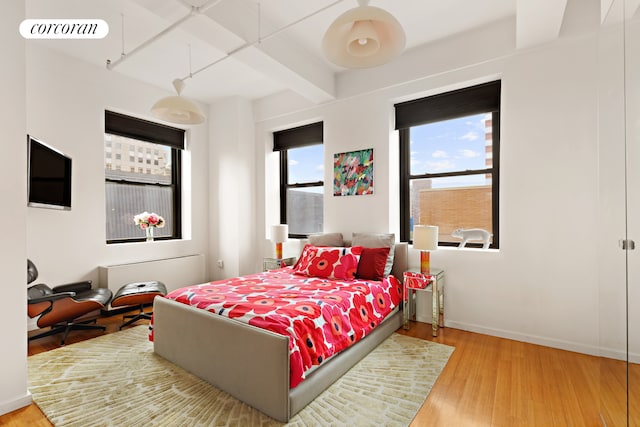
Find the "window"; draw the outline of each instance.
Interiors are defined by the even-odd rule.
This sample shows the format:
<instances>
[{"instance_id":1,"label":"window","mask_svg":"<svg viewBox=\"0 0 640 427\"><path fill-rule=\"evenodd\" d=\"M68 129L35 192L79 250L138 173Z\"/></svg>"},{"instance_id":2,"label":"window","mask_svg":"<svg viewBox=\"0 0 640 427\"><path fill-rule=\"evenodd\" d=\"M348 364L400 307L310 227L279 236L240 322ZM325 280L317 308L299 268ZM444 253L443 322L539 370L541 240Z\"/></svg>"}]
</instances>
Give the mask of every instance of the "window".
<instances>
[{"instance_id":1,"label":"window","mask_svg":"<svg viewBox=\"0 0 640 427\"><path fill-rule=\"evenodd\" d=\"M305 237L312 233L323 231L324 166L323 133L323 122L316 123L274 133L274 151L280 151L280 215L281 223L289 225L289 237L298 238Z\"/></svg>"},{"instance_id":2,"label":"window","mask_svg":"<svg viewBox=\"0 0 640 427\"><path fill-rule=\"evenodd\" d=\"M144 233L134 224L133 219L135 215L145 211L158 213L165 219L165 227L155 230L155 237L159 239L181 239L181 168L181 153L184 148L184 130L106 111L105 116L105 184L106 206L106 233L107 243L119 243L145 240ZM137 166L136 153L153 152L154 167L144 168ZM111 159L107 162L106 147L111 147L116 154L115 159Z\"/></svg>"},{"instance_id":3,"label":"window","mask_svg":"<svg viewBox=\"0 0 640 427\"><path fill-rule=\"evenodd\" d=\"M412 241L413 224L438 225L440 245L457 245L461 240L450 236L455 229L481 228L491 232L491 248L499 248L499 208L500 81L488 83L395 105L396 127L399 131L400 144L400 228L402 241ZM471 242L468 246L482 246Z\"/></svg>"}]
</instances>

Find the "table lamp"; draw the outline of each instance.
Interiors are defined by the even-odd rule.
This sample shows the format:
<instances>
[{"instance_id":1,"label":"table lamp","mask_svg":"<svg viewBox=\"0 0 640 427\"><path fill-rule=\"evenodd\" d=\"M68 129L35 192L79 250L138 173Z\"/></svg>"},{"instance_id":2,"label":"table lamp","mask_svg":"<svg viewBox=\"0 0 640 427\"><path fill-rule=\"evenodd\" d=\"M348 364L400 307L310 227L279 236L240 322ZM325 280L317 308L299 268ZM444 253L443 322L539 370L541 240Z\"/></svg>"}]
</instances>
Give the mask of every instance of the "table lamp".
<instances>
[{"instance_id":1,"label":"table lamp","mask_svg":"<svg viewBox=\"0 0 640 427\"><path fill-rule=\"evenodd\" d=\"M286 224L271 225L271 240L275 245L276 259L283 259L282 242L287 241L288 235L288 225Z\"/></svg>"},{"instance_id":2,"label":"table lamp","mask_svg":"<svg viewBox=\"0 0 640 427\"><path fill-rule=\"evenodd\" d=\"M422 225L415 225L413 231L413 248L420 250L420 271L424 274L430 274L430 250L437 250L438 244L438 226Z\"/></svg>"}]
</instances>

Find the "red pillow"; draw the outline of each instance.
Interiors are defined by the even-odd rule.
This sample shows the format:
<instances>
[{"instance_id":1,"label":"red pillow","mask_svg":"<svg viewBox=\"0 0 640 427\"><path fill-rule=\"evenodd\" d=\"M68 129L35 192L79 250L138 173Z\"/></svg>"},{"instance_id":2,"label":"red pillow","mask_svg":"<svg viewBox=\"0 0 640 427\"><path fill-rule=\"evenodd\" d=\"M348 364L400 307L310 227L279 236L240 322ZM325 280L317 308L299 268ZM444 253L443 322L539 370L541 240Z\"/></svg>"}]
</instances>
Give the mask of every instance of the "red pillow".
<instances>
[{"instance_id":1,"label":"red pillow","mask_svg":"<svg viewBox=\"0 0 640 427\"><path fill-rule=\"evenodd\" d=\"M362 247L320 247L307 244L303 249L301 256L293 269L295 273L313 277L336 279L351 280L355 278L357 268Z\"/></svg>"},{"instance_id":2,"label":"red pillow","mask_svg":"<svg viewBox=\"0 0 640 427\"><path fill-rule=\"evenodd\" d=\"M363 248L358 265L356 277L360 279L374 280L378 281L383 280L385 268L390 249L389 247L382 247L380 248Z\"/></svg>"}]
</instances>

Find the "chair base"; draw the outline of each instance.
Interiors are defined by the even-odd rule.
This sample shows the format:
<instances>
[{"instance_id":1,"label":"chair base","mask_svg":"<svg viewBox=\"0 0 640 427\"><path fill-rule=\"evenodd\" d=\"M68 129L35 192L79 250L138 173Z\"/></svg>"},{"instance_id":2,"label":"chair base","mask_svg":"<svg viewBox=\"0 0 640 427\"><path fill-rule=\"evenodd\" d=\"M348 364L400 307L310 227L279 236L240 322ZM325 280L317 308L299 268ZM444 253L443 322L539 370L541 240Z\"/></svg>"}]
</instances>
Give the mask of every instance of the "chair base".
<instances>
[{"instance_id":1,"label":"chair base","mask_svg":"<svg viewBox=\"0 0 640 427\"><path fill-rule=\"evenodd\" d=\"M100 330L105 331L107 327L99 325L87 324L92 322L95 323L96 321L95 319L82 322L72 323L74 322L69 322L61 324L51 326L51 329L42 333L32 336L27 339L30 341L36 339L61 333L64 333L61 341L61 345L65 345L65 341L69 332L72 330Z\"/></svg>"},{"instance_id":2,"label":"chair base","mask_svg":"<svg viewBox=\"0 0 640 427\"><path fill-rule=\"evenodd\" d=\"M152 313L147 313L143 311L144 307L144 305L140 305L139 308L139 313L138 313L134 315L125 315L124 314L123 319L130 319L125 322L120 326L120 330L124 327L130 325L135 322L139 320L144 319L150 320L152 316Z\"/></svg>"}]
</instances>

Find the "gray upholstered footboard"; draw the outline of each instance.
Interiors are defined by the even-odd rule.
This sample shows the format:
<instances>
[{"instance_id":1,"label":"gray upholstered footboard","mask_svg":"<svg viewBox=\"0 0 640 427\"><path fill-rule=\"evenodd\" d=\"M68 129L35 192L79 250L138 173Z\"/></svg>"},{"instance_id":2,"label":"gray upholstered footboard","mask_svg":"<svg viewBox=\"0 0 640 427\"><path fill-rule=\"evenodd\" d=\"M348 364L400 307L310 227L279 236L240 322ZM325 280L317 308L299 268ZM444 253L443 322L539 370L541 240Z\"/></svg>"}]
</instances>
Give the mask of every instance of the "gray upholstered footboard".
<instances>
[{"instance_id":1,"label":"gray upholstered footboard","mask_svg":"<svg viewBox=\"0 0 640 427\"><path fill-rule=\"evenodd\" d=\"M290 415L289 402L289 349L287 337L254 327L164 298L156 298L154 302L154 351L159 355L279 421L287 421Z\"/></svg>"},{"instance_id":2,"label":"gray upholstered footboard","mask_svg":"<svg viewBox=\"0 0 640 427\"><path fill-rule=\"evenodd\" d=\"M154 302L154 352L275 419L282 422L286 422L315 398L402 325L402 315L399 311L390 316L367 337L330 359L293 390L289 391L289 357L288 338L164 298L156 298Z\"/></svg>"}]
</instances>

